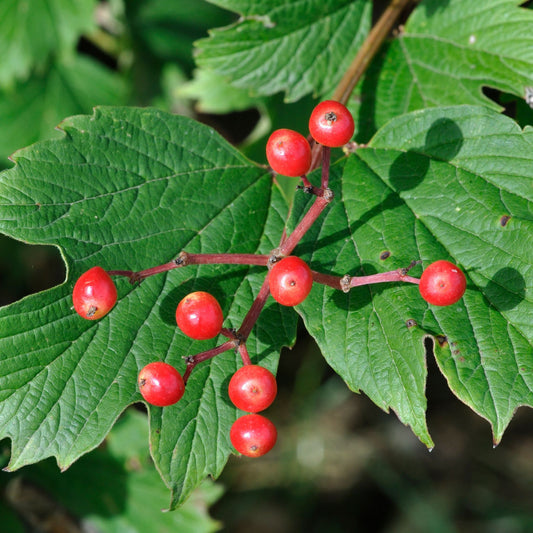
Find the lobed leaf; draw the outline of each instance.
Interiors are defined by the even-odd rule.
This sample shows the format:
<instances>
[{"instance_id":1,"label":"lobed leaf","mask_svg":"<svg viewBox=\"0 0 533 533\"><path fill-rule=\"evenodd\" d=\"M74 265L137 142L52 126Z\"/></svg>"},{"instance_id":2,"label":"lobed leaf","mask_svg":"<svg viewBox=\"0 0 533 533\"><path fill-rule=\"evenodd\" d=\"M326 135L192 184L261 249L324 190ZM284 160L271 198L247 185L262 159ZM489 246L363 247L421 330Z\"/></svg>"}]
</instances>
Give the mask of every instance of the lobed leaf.
<instances>
[{"instance_id":1,"label":"lobed leaf","mask_svg":"<svg viewBox=\"0 0 533 533\"><path fill-rule=\"evenodd\" d=\"M526 87L533 85L533 37L531 31L533 20L533 11L517 7L524 2L520 0L490 0L479 2L424 0L413 12L400 35L381 53L372 70L361 83L362 101L359 111L360 121L369 123L377 129L394 117L413 110L431 107L461 104L483 104L498 110L499 106L483 94L483 88L489 87L524 98Z\"/></svg>"},{"instance_id":2,"label":"lobed leaf","mask_svg":"<svg viewBox=\"0 0 533 533\"><path fill-rule=\"evenodd\" d=\"M107 269L137 270L168 262L184 249L191 252L266 252L275 246L281 233L287 207L269 175L239 154L214 131L191 120L152 110L102 107L91 116L76 116L63 122L64 139L40 143L15 153L15 168L0 174L0 231L26 242L58 245L68 266L68 280L61 286L0 309L0 354L3 370L0 380L0 436L12 439L11 470L53 455L63 469L100 443L126 405L141 400L136 383L138 370L152 360L165 360L185 371L183 356L208 349L217 341L189 341L176 329L174 313L179 300L192 290L209 290L219 299L226 317L225 327L238 327L248 309L266 272L262 269L206 265L176 270L146 280L136 288L117 278L119 300L111 313L96 323L82 320L71 308L71 292L74 281L84 271L97 263ZM181 503L207 475L218 476L230 453L229 429L237 414L228 397L226 381L238 366L237 355L228 351L194 370L184 397L175 407L150 409L151 448L158 469L173 491L173 504ZM295 316L270 304L261 317L247 345L254 360L275 371L281 346L294 342Z\"/></svg>"},{"instance_id":3,"label":"lobed leaf","mask_svg":"<svg viewBox=\"0 0 533 533\"><path fill-rule=\"evenodd\" d=\"M424 266L440 258L452 260L465 271L469 283L463 300L450 307L435 307L423 302L415 285L399 284L355 288L347 295L318 286L300 308L307 327L317 341L326 359L354 391L362 390L382 409L392 408L426 445L432 445L425 423L425 382L424 337L433 338L436 360L454 394L491 423L496 444L519 405L533 406L533 330L529 318L533 312L533 268L532 128L522 131L512 120L484 107L461 106L420 111L395 119L381 129L369 144L336 168L332 183L337 197L321 222L301 245L312 263L343 276L381 272L408 266L414 260L422 260ZM306 207L301 203L295 217Z\"/></svg>"},{"instance_id":4,"label":"lobed leaf","mask_svg":"<svg viewBox=\"0 0 533 533\"><path fill-rule=\"evenodd\" d=\"M210 38L198 41L197 65L227 77L232 85L239 88L248 89L253 95L270 95L285 90L287 101L294 101L309 93L325 94L333 89L350 63L370 28L371 2L364 0L304 0L297 2L282 0L267 3L254 0L210 0L216 4L243 15L234 25L210 31Z\"/></svg>"}]
</instances>

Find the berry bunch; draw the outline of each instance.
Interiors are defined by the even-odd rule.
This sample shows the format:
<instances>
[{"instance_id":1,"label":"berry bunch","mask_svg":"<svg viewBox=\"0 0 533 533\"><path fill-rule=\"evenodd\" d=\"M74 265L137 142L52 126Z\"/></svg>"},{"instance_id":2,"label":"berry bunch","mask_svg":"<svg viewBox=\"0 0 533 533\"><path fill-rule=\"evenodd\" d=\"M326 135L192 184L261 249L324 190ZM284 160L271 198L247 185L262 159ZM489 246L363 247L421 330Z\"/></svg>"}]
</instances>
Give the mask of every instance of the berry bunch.
<instances>
[{"instance_id":1,"label":"berry bunch","mask_svg":"<svg viewBox=\"0 0 533 533\"><path fill-rule=\"evenodd\" d=\"M171 262L141 271L107 271L96 265L78 279L73 290L73 305L77 313L85 319L94 320L101 318L111 311L117 300L117 290L110 275L127 276L131 283L138 283L149 276L194 264L240 264L265 266L269 270L262 287L238 330L223 327L224 318L222 308L216 298L207 292L199 291L188 294L179 303L176 310L176 324L183 334L195 340L208 340L221 335L227 338L225 342L205 352L186 357L186 370L182 376L176 368L162 361L150 362L138 374L139 391L147 403L164 408L176 403L183 397L188 378L196 365L232 348L241 356L242 365L230 379L227 393L234 406L247 414L237 417L230 430L230 440L235 449L243 455L258 457L271 450L277 440L277 432L273 423L260 413L271 405L277 394L276 378L267 368L252 363L246 347L246 341L270 294L282 306L297 306L306 300L315 282L346 292L354 287L367 284L398 281L418 284L421 297L431 305L442 306L454 304L462 298L466 288L466 278L459 268L449 261L439 260L431 264L424 270L420 279L409 276L408 272L418 261L405 268L383 273L365 276L336 276L315 271L299 257L291 254L298 243L320 214L333 199L333 192L328 188L330 147L339 147L349 142L354 132L354 121L348 109L341 103L329 100L319 103L312 113L309 121L310 141L298 132L286 129L274 131L266 144L266 155L272 170L277 173L301 179L304 192L315 196L315 201L291 234L283 236L278 247L269 255L247 254L191 254L183 252ZM321 187L314 187L306 177L313 164L313 153L322 154Z\"/></svg>"}]
</instances>

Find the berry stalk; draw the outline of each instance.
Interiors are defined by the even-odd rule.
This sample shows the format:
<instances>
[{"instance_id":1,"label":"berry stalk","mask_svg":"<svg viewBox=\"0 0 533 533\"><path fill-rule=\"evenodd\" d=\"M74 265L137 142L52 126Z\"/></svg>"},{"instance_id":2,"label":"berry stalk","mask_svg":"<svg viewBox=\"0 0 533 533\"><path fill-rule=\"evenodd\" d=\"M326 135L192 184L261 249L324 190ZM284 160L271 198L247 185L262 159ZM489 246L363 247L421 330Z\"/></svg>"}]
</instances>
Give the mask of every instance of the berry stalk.
<instances>
[{"instance_id":1,"label":"berry stalk","mask_svg":"<svg viewBox=\"0 0 533 533\"><path fill-rule=\"evenodd\" d=\"M222 353L231 349L235 348L236 342L233 340L228 340L223 344L206 351L197 354L193 356L187 356L183 358L186 360L187 365L186 370L183 376L183 380L185 385L192 371L196 365L207 360L211 359L216 356Z\"/></svg>"},{"instance_id":2,"label":"berry stalk","mask_svg":"<svg viewBox=\"0 0 533 533\"><path fill-rule=\"evenodd\" d=\"M313 281L345 292L349 292L351 288L365 285L388 282L405 282L415 284L419 284L421 280L407 275L404 267L393 271L363 276L353 276L346 275L341 277L312 271L313 277Z\"/></svg>"},{"instance_id":3,"label":"berry stalk","mask_svg":"<svg viewBox=\"0 0 533 533\"><path fill-rule=\"evenodd\" d=\"M213 264L239 264L253 266L266 266L269 258L269 255L251 254L233 254L227 253L199 254L190 253L182 251L177 258L167 263L139 271L119 270L111 270L106 272L110 275L116 275L128 277L131 284L139 282L151 276L170 271L174 269L190 265Z\"/></svg>"},{"instance_id":4,"label":"berry stalk","mask_svg":"<svg viewBox=\"0 0 533 533\"><path fill-rule=\"evenodd\" d=\"M237 333L242 340L245 343L249 335L263 308L270 293L268 277L266 277L257 296L242 323Z\"/></svg>"},{"instance_id":5,"label":"berry stalk","mask_svg":"<svg viewBox=\"0 0 533 533\"><path fill-rule=\"evenodd\" d=\"M333 200L333 194L330 189L326 189L323 196L318 196L309 210L304 216L293 231L280 245L276 252L278 254L282 256L290 255L296 246L308 230L311 228L327 205Z\"/></svg>"}]
</instances>

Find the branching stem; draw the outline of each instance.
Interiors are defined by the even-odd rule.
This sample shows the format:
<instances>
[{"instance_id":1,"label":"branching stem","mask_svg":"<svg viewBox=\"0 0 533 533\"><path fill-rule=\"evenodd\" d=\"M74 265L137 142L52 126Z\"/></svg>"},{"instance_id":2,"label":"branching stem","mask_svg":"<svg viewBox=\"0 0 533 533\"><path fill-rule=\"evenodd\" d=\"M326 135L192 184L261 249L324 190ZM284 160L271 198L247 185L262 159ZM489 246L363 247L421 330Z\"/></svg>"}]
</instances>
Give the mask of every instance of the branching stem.
<instances>
[{"instance_id":1,"label":"branching stem","mask_svg":"<svg viewBox=\"0 0 533 533\"><path fill-rule=\"evenodd\" d=\"M211 264L234 264L266 266L269 256L256 254L230 254L226 253L216 254L194 254L185 252L181 252L177 258L167 263L140 271L114 270L107 271L109 275L118 275L128 277L131 283L140 282L148 277L175 269L190 265Z\"/></svg>"},{"instance_id":2,"label":"branching stem","mask_svg":"<svg viewBox=\"0 0 533 533\"><path fill-rule=\"evenodd\" d=\"M316 221L325 208L333 199L333 194L329 187L330 161L330 149L315 143L312 149L312 157L311 170L317 168L321 158L322 162L321 183L320 188L313 186L306 176L302 176L302 189L315 196L314 202L290 235L284 231L278 248L272 251L270 255L250 254L195 254L182 251L173 261L141 271L117 270L108 271L109 275L126 276L132 284L140 282L148 277L186 266L206 264L239 264L253 266L270 266L281 257L289 255ZM333 95L333 99L346 104L352 91L381 45L397 21L399 16L411 0L392 0L366 39ZM223 328L221 334L229 339L219 346L186 358L187 364L183 378L186 383L196 365L228 350L236 349L245 365L252 364L246 345L247 340L270 294L268 275L238 330ZM391 282L405 282L418 284L420 280L406 274L417 262L413 262L409 267L388 272L363 276L336 276L313 271L313 281L348 293L352 287L376 283Z\"/></svg>"},{"instance_id":3,"label":"branching stem","mask_svg":"<svg viewBox=\"0 0 533 533\"><path fill-rule=\"evenodd\" d=\"M387 272L363 276L352 276L347 275L342 277L312 271L313 275L313 281L327 286L347 292L354 287L378 283L391 282L406 282L415 284L419 284L420 280L405 274L405 268L399 269Z\"/></svg>"},{"instance_id":4,"label":"branching stem","mask_svg":"<svg viewBox=\"0 0 533 533\"><path fill-rule=\"evenodd\" d=\"M234 340L230 340L223 343L223 344L211 349L197 354L193 356L189 356L185 357L187 364L186 370L183 376L184 383L186 383L190 374L196 365L202 362L210 359L224 352L235 348L236 344Z\"/></svg>"}]
</instances>

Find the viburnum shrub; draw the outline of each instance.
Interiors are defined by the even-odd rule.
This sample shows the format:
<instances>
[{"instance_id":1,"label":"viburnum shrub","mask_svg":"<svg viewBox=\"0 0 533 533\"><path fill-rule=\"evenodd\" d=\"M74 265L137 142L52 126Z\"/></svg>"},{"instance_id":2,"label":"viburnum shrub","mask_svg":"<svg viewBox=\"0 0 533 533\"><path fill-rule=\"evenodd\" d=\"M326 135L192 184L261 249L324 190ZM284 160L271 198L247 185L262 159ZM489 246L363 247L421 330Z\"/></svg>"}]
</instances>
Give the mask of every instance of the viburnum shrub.
<instances>
[{"instance_id":1,"label":"viburnum shrub","mask_svg":"<svg viewBox=\"0 0 533 533\"><path fill-rule=\"evenodd\" d=\"M455 396L489 422L497 445L518 406L533 406L533 257L531 253L533 184L533 130L529 126L533 66L528 38L533 13L510 0L472 3L466 14L461 0L419 2L397 32L392 32L408 1L393 1L370 32L372 1L328 1L317 12L309 3L228 1L223 4L240 12L238 22L197 42L195 58L201 74L214 82L200 95L201 103L225 103L228 93L261 109L260 141L246 144L247 156L212 129L192 119L151 108L96 107L92 115L76 115L61 122L62 137L32 145L13 155L14 167L0 174L0 230L24 242L58 246L68 268L65 283L0 309L0 437L12 440L9 470L55 455L62 469L101 443L121 413L134 402L148 403L151 455L172 494L171 507L179 505L208 476L218 477L232 452L259 457L273 448L270 461L276 459L276 381L279 353L295 343L298 319L317 344L326 361L353 391L362 392L384 411L393 410L429 450L434 445L426 420L427 357L434 358ZM505 88L517 111L516 120L501 113L501 103L488 100L484 87ZM170 385L146 369L159 360ZM500 20L508 21L509 40L502 39ZM321 97L310 107L303 96L313 94ZM281 106L278 92L295 105ZM373 60L385 37L392 39ZM181 302L198 304L191 311ZM269 407L271 415L255 414Z\"/></svg>"},{"instance_id":2,"label":"viburnum shrub","mask_svg":"<svg viewBox=\"0 0 533 533\"><path fill-rule=\"evenodd\" d=\"M208 340L222 333L228 340L220 345L197 354L185 357L187 365L183 378L173 367L164 363L152 363L143 368L138 378L140 392L149 404L160 406L174 405L183 395L181 383L186 384L196 365L232 349L239 353L245 366L235 373L229 382L229 397L237 408L254 413L266 409L274 400L277 390L274 376L268 370L252 364L247 345L249 335L270 294L281 305L291 307L303 303L310 293L314 283L346 292L357 286L388 282L399 282L421 284L420 293L426 301L440 306L454 304L463 296L466 286L466 278L459 268L448 261L440 260L429 265L420 279L412 277L407 272L419 262L414 261L406 267L368 276L340 276L314 271L298 256L290 255L324 210L334 200L334 194L328 186L330 169L330 147L339 143L327 141L330 131L321 138L322 161L321 182L319 187L312 186L306 177L302 175L303 189L315 199L310 208L300 219L288 237L282 236L279 246L268 255L236 253L232 254L190 254L182 251L178 257L169 263L139 271L110 270L106 273L101 267L93 267L79 279L97 275L99 279L110 280L109 275L126 276L132 284L137 284L149 277L193 264L227 264L262 265L269 270L260 290L239 328L222 328L223 312L217 300L209 292L197 291L186 295L179 303L176 310L176 321L179 328L188 337L198 340ZM251 457L263 456L274 446L277 434L271 422L264 416L249 416L238 418L231 428L231 441L236 450ZM300 153L291 146L301 144L301 139L292 133L283 139L285 154L289 154L286 162L290 167L290 153L300 160ZM333 109L346 120L347 109L337 107L327 100L326 109ZM321 116L325 108L320 102L310 116ZM95 296L90 302L93 307L107 310L110 306L100 305ZM266 146L267 156L270 149L271 137ZM343 143L352 135L343 135ZM79 280L74 289L76 295ZM92 319L92 315L84 317Z\"/></svg>"}]
</instances>

